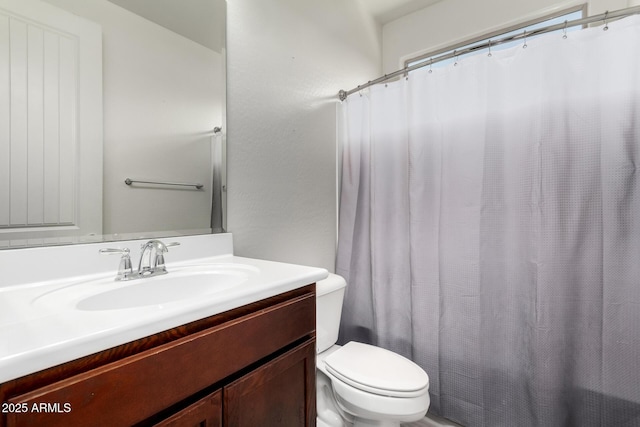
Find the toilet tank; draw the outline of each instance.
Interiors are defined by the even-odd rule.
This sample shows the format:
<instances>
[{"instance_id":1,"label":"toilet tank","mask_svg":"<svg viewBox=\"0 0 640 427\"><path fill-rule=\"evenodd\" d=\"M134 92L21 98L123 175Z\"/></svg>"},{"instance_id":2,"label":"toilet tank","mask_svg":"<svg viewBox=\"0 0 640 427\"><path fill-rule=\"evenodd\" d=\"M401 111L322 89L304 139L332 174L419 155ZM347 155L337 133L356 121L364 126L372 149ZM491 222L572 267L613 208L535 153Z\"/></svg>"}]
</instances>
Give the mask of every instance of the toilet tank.
<instances>
[{"instance_id":1,"label":"toilet tank","mask_svg":"<svg viewBox=\"0 0 640 427\"><path fill-rule=\"evenodd\" d=\"M337 342L343 301L346 285L345 279L340 276L333 274L329 274L329 278L316 282L316 348L318 354L333 346Z\"/></svg>"}]
</instances>

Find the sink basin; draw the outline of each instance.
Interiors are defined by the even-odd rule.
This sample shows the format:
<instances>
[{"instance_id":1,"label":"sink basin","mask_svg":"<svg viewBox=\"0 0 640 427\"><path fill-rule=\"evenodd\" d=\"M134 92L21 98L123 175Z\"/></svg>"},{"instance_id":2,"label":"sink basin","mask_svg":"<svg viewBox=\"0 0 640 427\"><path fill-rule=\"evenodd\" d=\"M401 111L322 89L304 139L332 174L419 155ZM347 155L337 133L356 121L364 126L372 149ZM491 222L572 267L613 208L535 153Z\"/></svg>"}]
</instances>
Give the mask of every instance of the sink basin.
<instances>
[{"instance_id":1,"label":"sink basin","mask_svg":"<svg viewBox=\"0 0 640 427\"><path fill-rule=\"evenodd\" d=\"M98 279L75 283L47 293L36 298L33 303L39 305L70 305L79 310L86 311L97 311L152 307L163 309L170 304L192 300L200 300L242 284L253 274L257 273L252 267L239 265L201 265L172 269L165 275L120 282L114 281L113 277Z\"/></svg>"},{"instance_id":2,"label":"sink basin","mask_svg":"<svg viewBox=\"0 0 640 427\"><path fill-rule=\"evenodd\" d=\"M210 294L220 292L240 284L246 280L247 274L212 271L189 272L187 271L150 278L131 281L126 286L100 293L81 300L77 303L76 307L81 310L107 310L156 305L161 305L181 300L201 297Z\"/></svg>"}]
</instances>

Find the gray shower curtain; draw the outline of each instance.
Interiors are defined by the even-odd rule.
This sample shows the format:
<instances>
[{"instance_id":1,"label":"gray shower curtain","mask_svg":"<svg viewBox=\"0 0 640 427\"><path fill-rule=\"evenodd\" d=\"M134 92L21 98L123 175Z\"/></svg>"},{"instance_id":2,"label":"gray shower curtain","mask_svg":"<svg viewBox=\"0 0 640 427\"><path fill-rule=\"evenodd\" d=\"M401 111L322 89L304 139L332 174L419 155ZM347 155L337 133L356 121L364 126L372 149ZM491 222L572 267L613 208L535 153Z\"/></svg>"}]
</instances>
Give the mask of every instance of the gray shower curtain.
<instances>
[{"instance_id":1,"label":"gray shower curtain","mask_svg":"<svg viewBox=\"0 0 640 427\"><path fill-rule=\"evenodd\" d=\"M466 58L444 68L414 72L409 78L350 97L341 107L344 119L343 161L337 270L348 282L340 340L369 342L399 352L420 364L430 376L431 410L466 426L581 426L640 426L640 178L636 167L640 164L640 19L634 16L609 25L608 32L596 27L571 34L566 40L552 34L528 42L528 47Z\"/></svg>"}]
</instances>

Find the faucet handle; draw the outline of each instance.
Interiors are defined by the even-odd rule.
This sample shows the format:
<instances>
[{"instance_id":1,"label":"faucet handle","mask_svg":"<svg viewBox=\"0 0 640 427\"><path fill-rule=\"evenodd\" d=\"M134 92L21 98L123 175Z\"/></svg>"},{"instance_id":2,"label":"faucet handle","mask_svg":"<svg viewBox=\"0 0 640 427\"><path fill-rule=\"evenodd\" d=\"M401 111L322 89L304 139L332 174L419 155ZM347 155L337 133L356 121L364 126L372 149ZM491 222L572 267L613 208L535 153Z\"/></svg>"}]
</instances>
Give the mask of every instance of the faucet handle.
<instances>
[{"instance_id":1,"label":"faucet handle","mask_svg":"<svg viewBox=\"0 0 640 427\"><path fill-rule=\"evenodd\" d=\"M101 255L107 255L122 254L119 267L117 275L115 280L119 281L124 280L128 280L131 276L133 271L130 256L130 250L127 248L106 248L98 250Z\"/></svg>"},{"instance_id":2,"label":"faucet handle","mask_svg":"<svg viewBox=\"0 0 640 427\"><path fill-rule=\"evenodd\" d=\"M156 254L156 258L155 262L156 266L156 271L161 272L166 272L165 262L163 253L168 251L167 247L171 247L178 246L181 244L178 242L172 242L170 243L164 244L164 251L161 251Z\"/></svg>"}]
</instances>

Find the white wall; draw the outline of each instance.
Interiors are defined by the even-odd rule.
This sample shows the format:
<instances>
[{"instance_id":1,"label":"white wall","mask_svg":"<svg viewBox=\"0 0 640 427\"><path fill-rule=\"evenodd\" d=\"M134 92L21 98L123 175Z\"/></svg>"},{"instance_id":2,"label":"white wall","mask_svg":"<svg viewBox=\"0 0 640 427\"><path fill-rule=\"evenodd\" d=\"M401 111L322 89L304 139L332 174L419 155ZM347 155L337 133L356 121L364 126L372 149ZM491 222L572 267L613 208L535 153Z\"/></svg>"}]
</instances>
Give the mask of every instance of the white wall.
<instances>
[{"instance_id":1,"label":"white wall","mask_svg":"<svg viewBox=\"0 0 640 427\"><path fill-rule=\"evenodd\" d=\"M196 229L210 227L211 186L210 137L213 127L221 125L222 73L222 60L219 54L104 0L46 0L47 2L100 24L103 32L104 144L104 234L144 231ZM203 183L206 191L136 188L128 187L123 183L126 177L142 179Z\"/></svg>"},{"instance_id":2,"label":"white wall","mask_svg":"<svg viewBox=\"0 0 640 427\"><path fill-rule=\"evenodd\" d=\"M228 228L234 235L235 251L238 255L305 264L334 269L336 237L336 99L338 90L349 88L380 74L381 53L379 29L360 7L359 1L329 0L234 0L228 2L228 76L227 109L228 141Z\"/></svg>"},{"instance_id":3,"label":"white wall","mask_svg":"<svg viewBox=\"0 0 640 427\"><path fill-rule=\"evenodd\" d=\"M431 6L386 24L383 28L383 65L384 73L389 73L403 67L405 60L512 25L536 18L571 7L588 3L588 16L624 8L638 3L638 0L579 0L517 0L443 0Z\"/></svg>"}]
</instances>

